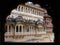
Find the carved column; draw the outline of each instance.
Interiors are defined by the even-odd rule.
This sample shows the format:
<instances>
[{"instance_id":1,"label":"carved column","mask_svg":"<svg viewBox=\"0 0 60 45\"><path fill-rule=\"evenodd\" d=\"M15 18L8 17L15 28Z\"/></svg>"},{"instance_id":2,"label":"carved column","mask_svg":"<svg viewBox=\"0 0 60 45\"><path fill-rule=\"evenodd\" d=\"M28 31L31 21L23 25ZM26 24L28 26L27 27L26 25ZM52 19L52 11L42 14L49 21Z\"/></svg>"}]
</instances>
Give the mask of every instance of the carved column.
<instances>
[{"instance_id":1,"label":"carved column","mask_svg":"<svg viewBox=\"0 0 60 45\"><path fill-rule=\"evenodd\" d=\"M16 25L15 27L15 35L16 33Z\"/></svg>"},{"instance_id":2,"label":"carved column","mask_svg":"<svg viewBox=\"0 0 60 45\"><path fill-rule=\"evenodd\" d=\"M22 35L23 33L23 24L21 28L22 30Z\"/></svg>"},{"instance_id":3,"label":"carved column","mask_svg":"<svg viewBox=\"0 0 60 45\"><path fill-rule=\"evenodd\" d=\"M20 32L20 26L18 26L18 32Z\"/></svg>"}]
</instances>

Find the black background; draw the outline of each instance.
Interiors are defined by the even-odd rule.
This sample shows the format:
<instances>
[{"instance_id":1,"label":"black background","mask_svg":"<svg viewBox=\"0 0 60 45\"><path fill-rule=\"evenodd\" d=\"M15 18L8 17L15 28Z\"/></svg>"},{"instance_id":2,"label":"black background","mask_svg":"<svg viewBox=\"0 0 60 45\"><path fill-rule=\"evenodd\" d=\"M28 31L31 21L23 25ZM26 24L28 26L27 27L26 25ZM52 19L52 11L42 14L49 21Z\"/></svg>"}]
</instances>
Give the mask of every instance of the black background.
<instances>
[{"instance_id":1,"label":"black background","mask_svg":"<svg viewBox=\"0 0 60 45\"><path fill-rule=\"evenodd\" d=\"M51 16L53 21L52 22L54 26L53 33L54 31L55 37L54 42L58 42L59 44L60 40L59 37L60 39L60 37L58 33L59 33L59 19L58 6L58 1L54 0L1 0L0 3L1 3L0 6L0 14L1 12L0 19L0 28L1 26L0 31L0 41L2 45L4 41L4 34L5 30L4 29L4 25L6 21L5 22L6 17L10 14L11 10L17 7L18 4L24 3L28 1L32 1L34 4L37 3L41 5L41 7L47 9L48 14Z\"/></svg>"}]
</instances>

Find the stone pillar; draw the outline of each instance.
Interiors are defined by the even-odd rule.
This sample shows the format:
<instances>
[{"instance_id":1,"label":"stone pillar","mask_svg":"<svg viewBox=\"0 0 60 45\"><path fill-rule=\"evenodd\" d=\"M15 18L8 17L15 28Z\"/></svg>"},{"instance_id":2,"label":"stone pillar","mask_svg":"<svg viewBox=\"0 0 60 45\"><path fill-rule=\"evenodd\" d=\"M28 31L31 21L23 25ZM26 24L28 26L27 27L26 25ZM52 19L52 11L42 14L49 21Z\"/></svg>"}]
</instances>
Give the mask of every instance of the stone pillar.
<instances>
[{"instance_id":1,"label":"stone pillar","mask_svg":"<svg viewBox=\"0 0 60 45\"><path fill-rule=\"evenodd\" d=\"M25 13L26 11L26 6L25 8Z\"/></svg>"},{"instance_id":2,"label":"stone pillar","mask_svg":"<svg viewBox=\"0 0 60 45\"><path fill-rule=\"evenodd\" d=\"M22 31L22 35L23 33L23 26L21 27Z\"/></svg>"},{"instance_id":3,"label":"stone pillar","mask_svg":"<svg viewBox=\"0 0 60 45\"><path fill-rule=\"evenodd\" d=\"M12 35L12 31L13 29L11 25L11 29L10 30Z\"/></svg>"},{"instance_id":4,"label":"stone pillar","mask_svg":"<svg viewBox=\"0 0 60 45\"><path fill-rule=\"evenodd\" d=\"M27 12L29 13L29 8L27 8Z\"/></svg>"},{"instance_id":5,"label":"stone pillar","mask_svg":"<svg viewBox=\"0 0 60 45\"><path fill-rule=\"evenodd\" d=\"M23 10L23 5L21 11L22 9L22 13L24 9Z\"/></svg>"},{"instance_id":6,"label":"stone pillar","mask_svg":"<svg viewBox=\"0 0 60 45\"><path fill-rule=\"evenodd\" d=\"M29 8L27 8L27 12L29 13Z\"/></svg>"},{"instance_id":7,"label":"stone pillar","mask_svg":"<svg viewBox=\"0 0 60 45\"><path fill-rule=\"evenodd\" d=\"M23 12L25 12L25 7L23 7Z\"/></svg>"},{"instance_id":8,"label":"stone pillar","mask_svg":"<svg viewBox=\"0 0 60 45\"><path fill-rule=\"evenodd\" d=\"M20 9L22 13L22 5L20 8Z\"/></svg>"},{"instance_id":9,"label":"stone pillar","mask_svg":"<svg viewBox=\"0 0 60 45\"><path fill-rule=\"evenodd\" d=\"M18 5L17 9L18 11L18 7L19 7Z\"/></svg>"},{"instance_id":10,"label":"stone pillar","mask_svg":"<svg viewBox=\"0 0 60 45\"><path fill-rule=\"evenodd\" d=\"M26 7L24 7L24 12L26 12Z\"/></svg>"},{"instance_id":11,"label":"stone pillar","mask_svg":"<svg viewBox=\"0 0 60 45\"><path fill-rule=\"evenodd\" d=\"M30 7L30 12L29 12L31 15L31 9Z\"/></svg>"},{"instance_id":12,"label":"stone pillar","mask_svg":"<svg viewBox=\"0 0 60 45\"><path fill-rule=\"evenodd\" d=\"M29 34L30 32L30 25L29 27Z\"/></svg>"},{"instance_id":13,"label":"stone pillar","mask_svg":"<svg viewBox=\"0 0 60 45\"><path fill-rule=\"evenodd\" d=\"M16 25L15 27L15 34L16 32Z\"/></svg>"},{"instance_id":14,"label":"stone pillar","mask_svg":"<svg viewBox=\"0 0 60 45\"><path fill-rule=\"evenodd\" d=\"M31 14L33 14L33 8L31 11Z\"/></svg>"},{"instance_id":15,"label":"stone pillar","mask_svg":"<svg viewBox=\"0 0 60 45\"><path fill-rule=\"evenodd\" d=\"M32 26L30 31L32 34L31 30L32 32Z\"/></svg>"},{"instance_id":16,"label":"stone pillar","mask_svg":"<svg viewBox=\"0 0 60 45\"><path fill-rule=\"evenodd\" d=\"M9 35L9 25L7 25L7 34ZM9 38L9 36L7 37Z\"/></svg>"},{"instance_id":17,"label":"stone pillar","mask_svg":"<svg viewBox=\"0 0 60 45\"><path fill-rule=\"evenodd\" d=\"M35 12L36 14L37 16L37 11Z\"/></svg>"},{"instance_id":18,"label":"stone pillar","mask_svg":"<svg viewBox=\"0 0 60 45\"><path fill-rule=\"evenodd\" d=\"M21 10L21 5L20 7L20 12Z\"/></svg>"},{"instance_id":19,"label":"stone pillar","mask_svg":"<svg viewBox=\"0 0 60 45\"><path fill-rule=\"evenodd\" d=\"M24 11L24 7L22 5L23 9L23 13Z\"/></svg>"},{"instance_id":20,"label":"stone pillar","mask_svg":"<svg viewBox=\"0 0 60 45\"><path fill-rule=\"evenodd\" d=\"M18 32L20 32L20 26L18 26Z\"/></svg>"}]
</instances>

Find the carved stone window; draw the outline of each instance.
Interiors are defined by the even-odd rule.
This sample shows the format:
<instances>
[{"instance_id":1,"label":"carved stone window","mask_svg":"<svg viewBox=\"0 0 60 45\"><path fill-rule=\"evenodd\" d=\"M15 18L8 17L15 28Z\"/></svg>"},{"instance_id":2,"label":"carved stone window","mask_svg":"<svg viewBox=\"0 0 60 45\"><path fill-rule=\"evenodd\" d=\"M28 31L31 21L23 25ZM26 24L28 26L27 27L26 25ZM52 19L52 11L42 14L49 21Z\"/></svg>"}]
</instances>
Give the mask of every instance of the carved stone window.
<instances>
[{"instance_id":1,"label":"carved stone window","mask_svg":"<svg viewBox=\"0 0 60 45\"><path fill-rule=\"evenodd\" d=\"M22 27L20 25L20 33L22 30L21 29Z\"/></svg>"},{"instance_id":2,"label":"carved stone window","mask_svg":"<svg viewBox=\"0 0 60 45\"><path fill-rule=\"evenodd\" d=\"M19 5L18 11L20 11L20 7Z\"/></svg>"},{"instance_id":3,"label":"carved stone window","mask_svg":"<svg viewBox=\"0 0 60 45\"><path fill-rule=\"evenodd\" d=\"M11 30L11 26L9 26L9 33Z\"/></svg>"},{"instance_id":4,"label":"carved stone window","mask_svg":"<svg viewBox=\"0 0 60 45\"><path fill-rule=\"evenodd\" d=\"M20 11L20 6L19 7L18 5L17 10Z\"/></svg>"},{"instance_id":5,"label":"carved stone window","mask_svg":"<svg viewBox=\"0 0 60 45\"><path fill-rule=\"evenodd\" d=\"M23 12L23 7L21 7L21 11Z\"/></svg>"}]
</instances>

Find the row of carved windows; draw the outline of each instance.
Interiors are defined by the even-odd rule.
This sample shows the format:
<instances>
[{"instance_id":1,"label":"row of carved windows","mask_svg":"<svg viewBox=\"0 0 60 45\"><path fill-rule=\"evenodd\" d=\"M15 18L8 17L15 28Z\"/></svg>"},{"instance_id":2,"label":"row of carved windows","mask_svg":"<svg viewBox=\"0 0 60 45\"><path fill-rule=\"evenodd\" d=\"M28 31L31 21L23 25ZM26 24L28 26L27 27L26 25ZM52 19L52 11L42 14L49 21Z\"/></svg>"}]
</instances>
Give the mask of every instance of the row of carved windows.
<instances>
[{"instance_id":1,"label":"row of carved windows","mask_svg":"<svg viewBox=\"0 0 60 45\"><path fill-rule=\"evenodd\" d=\"M23 32L27 32L32 31L35 29L32 27L27 27L23 26ZM16 26L15 29L16 27L16 32L22 32L22 26ZM6 31L4 32L11 32L12 29L10 25L9 28L7 25L5 28ZM30 29L30 30L29 31L29 29Z\"/></svg>"},{"instance_id":2,"label":"row of carved windows","mask_svg":"<svg viewBox=\"0 0 60 45\"><path fill-rule=\"evenodd\" d=\"M18 30L18 26L16 26L16 32L19 32L20 31L21 33L22 29L21 31L21 26L19 26L19 31Z\"/></svg>"},{"instance_id":3,"label":"row of carved windows","mask_svg":"<svg viewBox=\"0 0 60 45\"><path fill-rule=\"evenodd\" d=\"M41 15L41 12L37 10L32 9L27 7L22 6L18 6L17 9L19 11L25 12L37 15Z\"/></svg>"},{"instance_id":4,"label":"row of carved windows","mask_svg":"<svg viewBox=\"0 0 60 45\"><path fill-rule=\"evenodd\" d=\"M23 26L23 32L26 32L33 31L34 28L32 27L27 27ZM16 32L22 32L22 26L16 26ZM30 30L29 31L29 29L30 29Z\"/></svg>"},{"instance_id":5,"label":"row of carved windows","mask_svg":"<svg viewBox=\"0 0 60 45\"><path fill-rule=\"evenodd\" d=\"M10 33L12 28L10 27L12 26L7 26L5 27L5 31L6 33L8 29Z\"/></svg>"}]
</instances>

